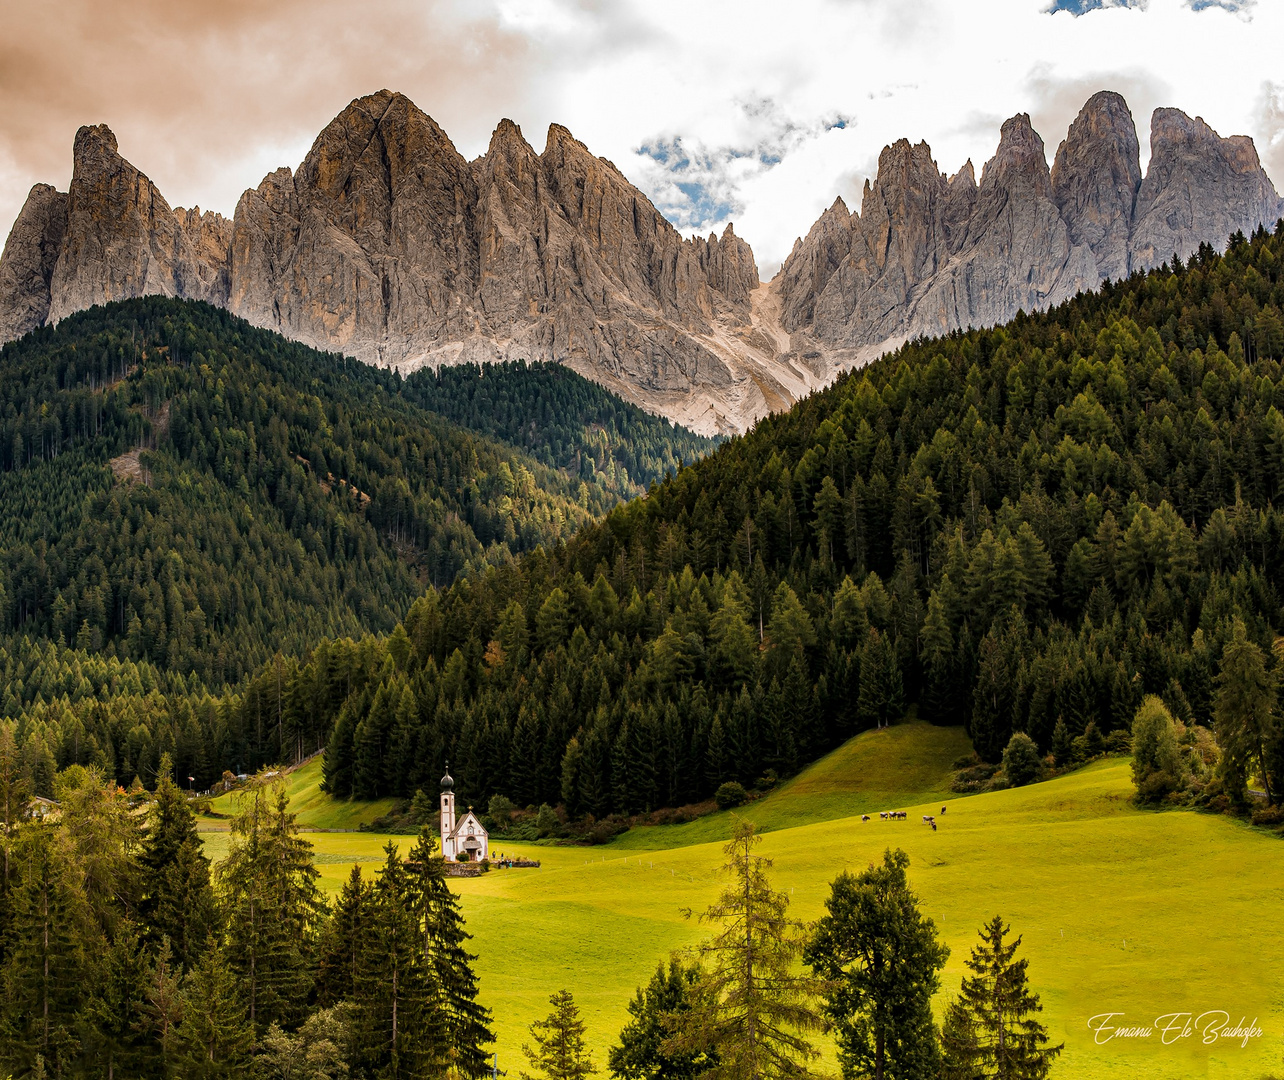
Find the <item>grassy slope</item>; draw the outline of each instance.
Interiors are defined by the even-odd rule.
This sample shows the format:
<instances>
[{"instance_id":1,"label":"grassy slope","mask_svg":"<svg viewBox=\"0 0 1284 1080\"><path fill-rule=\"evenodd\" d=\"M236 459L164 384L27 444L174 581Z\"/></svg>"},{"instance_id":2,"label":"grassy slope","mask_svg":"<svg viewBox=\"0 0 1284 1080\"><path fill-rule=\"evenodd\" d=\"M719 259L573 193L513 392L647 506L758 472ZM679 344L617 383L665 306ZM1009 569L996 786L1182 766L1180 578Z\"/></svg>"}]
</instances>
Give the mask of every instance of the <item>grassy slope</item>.
<instances>
[{"instance_id":1,"label":"grassy slope","mask_svg":"<svg viewBox=\"0 0 1284 1080\"><path fill-rule=\"evenodd\" d=\"M393 798L366 802L334 799L321 791L322 757L317 755L299 767L289 771L285 776L291 808L297 815L299 823L307 828L322 829L354 830L390 811L394 804ZM220 814L231 815L236 812L236 793L232 792L213 799L213 809ZM202 829L216 831L229 827L226 819L203 819L200 824Z\"/></svg>"},{"instance_id":2,"label":"grassy slope","mask_svg":"<svg viewBox=\"0 0 1284 1080\"><path fill-rule=\"evenodd\" d=\"M1023 934L1033 984L1043 997L1046 1023L1068 1050L1053 1075L1076 1080L1205 1076L1238 1080L1279 1069L1284 1008L1278 974L1284 967L1284 923L1267 915L1284 900L1284 868L1279 841L1229 820L1187 812L1144 812L1132 807L1128 761L1115 758L1045 784L952 800L936 834L917 822L922 813L941 809L930 768L931 798L888 799L911 813L908 822L861 822L858 816L790 828L779 826L791 809L788 796L813 783L818 813L828 813L841 797L839 761L863 761L862 775L895 777L895 755L875 754L918 736L908 725L850 744L753 809L775 813L760 850L774 861L773 882L791 892L798 917L815 919L835 873L868 865L889 845L903 846L911 856L911 880L953 951L945 975L946 992L956 991L977 927L999 912ZM486 1002L495 1012L501 1068L521 1068L520 1048L530 1021L548 1012L547 995L566 986L584 1009L590 1042L600 1065L625 1018L625 1003L661 957L705 933L681 917L682 908L707 906L720 885L721 844L715 841L659 850L500 847L528 851L544 863L541 870L503 871L459 883ZM1097 1012L1124 1011L1133 1022L1148 1022L1163 1012L1222 1009L1258 1022L1267 1035L1251 1044L1204 1048L1192 1037L1171 1048L1145 1043L1094 1046L1085 1021ZM336 891L354 863L375 864L388 838L369 834L313 834L325 889ZM211 855L222 853L225 836L210 836ZM927 728L922 733L953 740L957 733Z\"/></svg>"},{"instance_id":3,"label":"grassy slope","mask_svg":"<svg viewBox=\"0 0 1284 1080\"><path fill-rule=\"evenodd\" d=\"M939 728L920 720L858 735L762 799L735 810L734 814L752 821L761 832L893 809L906 799L918 802L952 798L949 788L953 760L972 751L963 728ZM617 849L648 850L678 847L730 838L734 822L732 812L714 814L683 825L638 828L622 835L611 846Z\"/></svg>"}]
</instances>

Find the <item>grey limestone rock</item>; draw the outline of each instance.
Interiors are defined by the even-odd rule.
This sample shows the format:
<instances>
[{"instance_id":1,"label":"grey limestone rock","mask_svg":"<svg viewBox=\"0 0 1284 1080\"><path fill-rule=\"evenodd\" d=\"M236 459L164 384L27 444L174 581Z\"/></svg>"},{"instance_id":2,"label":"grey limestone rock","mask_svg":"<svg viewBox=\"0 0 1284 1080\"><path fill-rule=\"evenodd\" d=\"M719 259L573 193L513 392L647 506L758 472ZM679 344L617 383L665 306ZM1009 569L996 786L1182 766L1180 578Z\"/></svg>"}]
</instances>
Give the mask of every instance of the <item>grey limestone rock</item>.
<instances>
[{"instance_id":1,"label":"grey limestone rock","mask_svg":"<svg viewBox=\"0 0 1284 1080\"><path fill-rule=\"evenodd\" d=\"M1117 93L1101 91L1088 100L1060 145L1051 171L1052 195L1068 228L1072 244L1086 245L1092 250L1100 277L1118 280L1129 276L1129 237L1137 192L1142 182L1137 134L1131 113L1124 99Z\"/></svg>"},{"instance_id":2,"label":"grey limestone rock","mask_svg":"<svg viewBox=\"0 0 1284 1080\"><path fill-rule=\"evenodd\" d=\"M1262 168L1252 139L1242 136L1222 138L1200 118L1192 119L1180 110L1160 108L1152 116L1150 165L1138 191L1130 247L1133 268L1147 269L1170 259L1174 253L1185 259L1205 241L1220 251L1235 230L1249 234L1260 225L1273 227L1283 211L1278 193Z\"/></svg>"},{"instance_id":3,"label":"grey limestone rock","mask_svg":"<svg viewBox=\"0 0 1284 1080\"><path fill-rule=\"evenodd\" d=\"M36 184L32 189L10 233L0 258L0 342L13 339L46 324L51 300L50 288L54 270L61 248L67 220L67 195L46 184Z\"/></svg>"}]
</instances>

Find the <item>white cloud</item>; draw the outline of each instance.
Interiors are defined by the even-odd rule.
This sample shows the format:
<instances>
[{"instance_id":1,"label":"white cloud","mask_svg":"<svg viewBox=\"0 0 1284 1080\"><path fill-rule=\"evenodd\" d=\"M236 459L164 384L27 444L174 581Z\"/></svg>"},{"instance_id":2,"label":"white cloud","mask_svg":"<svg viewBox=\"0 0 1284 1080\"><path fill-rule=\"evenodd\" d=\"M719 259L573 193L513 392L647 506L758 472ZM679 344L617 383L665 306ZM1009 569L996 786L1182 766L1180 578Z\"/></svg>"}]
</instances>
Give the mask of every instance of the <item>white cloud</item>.
<instances>
[{"instance_id":1,"label":"white cloud","mask_svg":"<svg viewBox=\"0 0 1284 1080\"><path fill-rule=\"evenodd\" d=\"M1076 15L1045 0L717 0L440 0L417 7L408 0L371 0L354 24L348 2L273 0L264 9L250 3L240 31L178 26L166 33L130 34L130 68L152 72L148 80L109 77L122 69L93 53L87 76L68 85L64 74L80 55L26 23L10 29L0 60L24 46L53 53L51 62L26 80L22 96L0 74L0 221L12 221L32 181L67 182L49 164L68 161L74 123L105 120L117 127L123 152L156 180L172 203L233 210L238 193L275 164L296 164L321 123L347 100L385 85L402 90L442 123L465 155L480 154L501 115L517 120L538 150L548 122L562 122L595 152L612 160L686 232L706 232L732 219L769 273L837 194L853 209L882 147L902 137L927 140L942 171L953 173L970 157L978 171L994 151L1003 118L1029 111L1052 156L1081 103L1096 89L1117 89L1130 100L1146 160L1150 110L1161 104L1203 116L1220 133L1254 135L1269 169L1284 169L1282 108L1284 3L1107 0ZM231 95L211 92L219 71L237 82ZM310 18L322 27L299 42L290 36ZM39 122L56 105L56 124ZM73 8L90 0L57 0Z\"/></svg>"}]
</instances>

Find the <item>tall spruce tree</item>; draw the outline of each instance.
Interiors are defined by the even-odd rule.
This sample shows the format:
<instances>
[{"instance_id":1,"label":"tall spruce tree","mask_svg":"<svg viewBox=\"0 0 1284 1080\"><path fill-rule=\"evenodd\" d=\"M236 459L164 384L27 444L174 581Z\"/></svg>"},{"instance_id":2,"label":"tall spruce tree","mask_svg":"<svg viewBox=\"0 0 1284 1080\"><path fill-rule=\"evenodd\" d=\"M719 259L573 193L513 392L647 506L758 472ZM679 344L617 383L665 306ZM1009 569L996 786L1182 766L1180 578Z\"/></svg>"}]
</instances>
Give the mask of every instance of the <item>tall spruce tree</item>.
<instances>
[{"instance_id":1,"label":"tall spruce tree","mask_svg":"<svg viewBox=\"0 0 1284 1080\"><path fill-rule=\"evenodd\" d=\"M467 951L466 944L473 936L466 931L457 898L446 882L444 861L437 851L437 840L432 831L424 827L409 855L408 867L415 914L423 935L423 956L430 969L443 1040L453 1066L463 1077L480 1078L488 1073L488 1058L484 1047L494 1042L491 1012L478 1002L478 981L471 964L477 958Z\"/></svg>"},{"instance_id":2,"label":"tall spruce tree","mask_svg":"<svg viewBox=\"0 0 1284 1080\"><path fill-rule=\"evenodd\" d=\"M318 949L318 969L316 983L318 1002L325 1008L353 998L359 975L361 958L366 945L366 937L371 931L373 885L363 879L360 864L355 864L321 933Z\"/></svg>"},{"instance_id":3,"label":"tall spruce tree","mask_svg":"<svg viewBox=\"0 0 1284 1080\"><path fill-rule=\"evenodd\" d=\"M960 994L947 1008L941 1031L943 1065L939 1075L944 1080L1044 1080L1057 1056L1063 1051L1064 1044L1050 1046L1046 1028L1034 1017L1042 1008L1038 996L1028 988L1027 959L1014 959L1022 938L1004 941L1010 930L998 915L980 931L981 942L964 964L974 974L964 977Z\"/></svg>"},{"instance_id":4,"label":"tall spruce tree","mask_svg":"<svg viewBox=\"0 0 1284 1080\"><path fill-rule=\"evenodd\" d=\"M385 847L385 862L378 872L370 902L370 932L364 935L352 1000L356 1008L353 1038L359 1067L386 1080L404 1080L434 1076L445 1067L445 1053L440 1010L436 1008L436 989L429 977L430 969L424 958L421 927L415 917L411 879L395 845L390 840Z\"/></svg>"},{"instance_id":5,"label":"tall spruce tree","mask_svg":"<svg viewBox=\"0 0 1284 1080\"><path fill-rule=\"evenodd\" d=\"M153 941L168 938L174 961L186 969L192 967L199 953L216 929L216 909L210 873L210 861L204 854L194 815L185 796L165 773L157 786L154 803L144 840L140 861L144 870L144 892L141 910Z\"/></svg>"},{"instance_id":6,"label":"tall spruce tree","mask_svg":"<svg viewBox=\"0 0 1284 1080\"><path fill-rule=\"evenodd\" d=\"M849 1080L936 1080L939 1058L931 1006L949 950L939 940L934 922L920 912L917 898L907 881L908 855L899 849L886 851L881 865L854 875L845 872L833 881L826 909L805 952L805 959L826 982L825 1008L836 1029L842 1075Z\"/></svg>"},{"instance_id":7,"label":"tall spruce tree","mask_svg":"<svg viewBox=\"0 0 1284 1080\"><path fill-rule=\"evenodd\" d=\"M127 924L118 930L115 940L95 961L91 990L82 1014L83 1056L93 1069L110 1080L162 1075L163 1059L159 1047L150 1036L148 1018L148 958L137 928Z\"/></svg>"},{"instance_id":8,"label":"tall spruce tree","mask_svg":"<svg viewBox=\"0 0 1284 1080\"><path fill-rule=\"evenodd\" d=\"M806 1064L819 1056L806 1035L823 1027L823 1018L815 1002L822 983L794 969L806 943L802 925L788 917L789 896L772 889L767 874L771 862L753 852L758 841L752 823L741 821L725 850L731 883L701 917L720 929L697 949L705 969L691 990L691 1007L676 1020L675 1032L662 1046L666 1055L702 1054L717 1055L705 1075L714 1080L794 1080L811 1075Z\"/></svg>"},{"instance_id":9,"label":"tall spruce tree","mask_svg":"<svg viewBox=\"0 0 1284 1080\"><path fill-rule=\"evenodd\" d=\"M182 1017L174 1032L174 1074L186 1080L230 1080L248 1076L254 1037L253 1023L248 1015L241 983L228 959L227 951L210 941L193 969L184 980Z\"/></svg>"},{"instance_id":10,"label":"tall spruce tree","mask_svg":"<svg viewBox=\"0 0 1284 1080\"><path fill-rule=\"evenodd\" d=\"M682 1022L682 1015L690 1009L690 994L700 975L699 966L676 957L671 958L667 967L661 962L647 985L639 988L627 1007L630 1019L621 1030L618 1044L608 1049L608 1065L611 1075L622 1080L692 1080L704 1074L715 1061L714 1055L705 1051L666 1053L664 1043Z\"/></svg>"},{"instance_id":11,"label":"tall spruce tree","mask_svg":"<svg viewBox=\"0 0 1284 1080\"><path fill-rule=\"evenodd\" d=\"M1233 620L1231 637L1224 647L1214 709L1216 735L1222 750L1220 774L1231 800L1242 805L1246 800L1246 789L1251 771L1256 769L1265 787L1269 802L1273 802L1281 795L1271 788L1270 750L1276 737L1275 686L1266 668L1265 654L1248 636L1243 621L1238 617Z\"/></svg>"},{"instance_id":12,"label":"tall spruce tree","mask_svg":"<svg viewBox=\"0 0 1284 1080\"><path fill-rule=\"evenodd\" d=\"M547 1018L533 1022L529 1030L535 1045L523 1044L523 1052L536 1072L535 1076L522 1071L521 1080L582 1080L598 1073L584 1039L585 1026L570 991L562 990L552 995L549 999L553 1009Z\"/></svg>"},{"instance_id":13,"label":"tall spruce tree","mask_svg":"<svg viewBox=\"0 0 1284 1080\"><path fill-rule=\"evenodd\" d=\"M3 972L3 1011L0 1015L0 1056L5 1066L20 1074L34 1068L38 1056L51 1073L60 1074L80 1048L76 1027L84 996L88 951L97 951L102 945L69 855L67 838L60 826L38 822L22 826L14 853L15 883L12 892L8 947Z\"/></svg>"},{"instance_id":14,"label":"tall spruce tree","mask_svg":"<svg viewBox=\"0 0 1284 1080\"><path fill-rule=\"evenodd\" d=\"M10 891L14 872L12 857L20 824L25 819L29 801L29 788L22 776L20 755L15 735L15 723L11 721L0 721L0 964L7 954L9 936L7 932L10 920Z\"/></svg>"},{"instance_id":15,"label":"tall spruce tree","mask_svg":"<svg viewBox=\"0 0 1284 1080\"><path fill-rule=\"evenodd\" d=\"M217 867L230 962L241 977L249 1017L256 1030L263 1031L273 1021L288 1023L302 1017L312 987L311 962L321 907L310 843L300 838L284 786L259 777L242 794L239 811L232 824L232 843L226 859Z\"/></svg>"}]
</instances>

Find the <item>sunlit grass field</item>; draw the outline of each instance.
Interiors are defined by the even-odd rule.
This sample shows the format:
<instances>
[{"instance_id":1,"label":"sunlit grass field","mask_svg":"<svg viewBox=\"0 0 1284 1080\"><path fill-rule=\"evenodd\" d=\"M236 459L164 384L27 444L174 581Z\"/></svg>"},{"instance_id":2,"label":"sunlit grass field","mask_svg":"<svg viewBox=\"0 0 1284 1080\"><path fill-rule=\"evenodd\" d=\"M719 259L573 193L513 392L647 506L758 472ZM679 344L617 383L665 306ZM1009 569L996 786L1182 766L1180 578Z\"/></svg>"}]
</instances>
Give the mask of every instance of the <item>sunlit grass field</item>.
<instances>
[{"instance_id":1,"label":"sunlit grass field","mask_svg":"<svg viewBox=\"0 0 1284 1080\"><path fill-rule=\"evenodd\" d=\"M966 747L961 732L906 725L860 736L771 796L744 809L767 830L759 850L774 860L773 883L791 893L798 918L816 918L834 874L876 861L886 846L902 846L911 856L911 880L951 949L942 998L958 989L965 959L981 923L998 912L1024 935L1023 953L1054 1039L1068 1044L1053 1076L1071 1078L1217 1078L1251 1080L1284 1068L1284 847L1278 839L1224 818L1182 811L1146 812L1132 806L1128 760L1114 758L1044 784L963 798L941 795L944 767ZM495 844L543 860L539 870L496 871L482 878L458 880L486 1003L494 1010L500 1069L520 1070L527 1025L547 1012L547 995L566 986L582 1007L598 1065L626 1017L625 1004L669 950L697 941L706 931L681 913L706 906L719 888L726 814L685 825L638 831L603 849ZM1088 1018L1107 1012L1124 1013L1115 1023L1150 1024L1163 1013L1221 1010L1264 1029L1261 1038L1202 1046L1196 1034L1167 1047L1152 1039L1094 1045ZM376 864L387 837L370 834L313 833L324 886L336 891L354 863ZM877 810L907 809L907 822L883 822ZM226 835L208 836L212 857L225 850ZM935 834L919 820L928 811L939 817ZM803 825L810 804L820 821Z\"/></svg>"},{"instance_id":2,"label":"sunlit grass field","mask_svg":"<svg viewBox=\"0 0 1284 1080\"><path fill-rule=\"evenodd\" d=\"M353 800L337 800L323 793L320 788L322 777L322 757L317 755L300 767L285 774L285 780L291 807L301 825L316 829L353 830L380 817L392 809L395 799L384 799L365 802ZM230 815L235 814L237 794L232 792L212 800L214 811L229 816L227 820L201 820L202 829L227 829L230 824Z\"/></svg>"}]
</instances>

